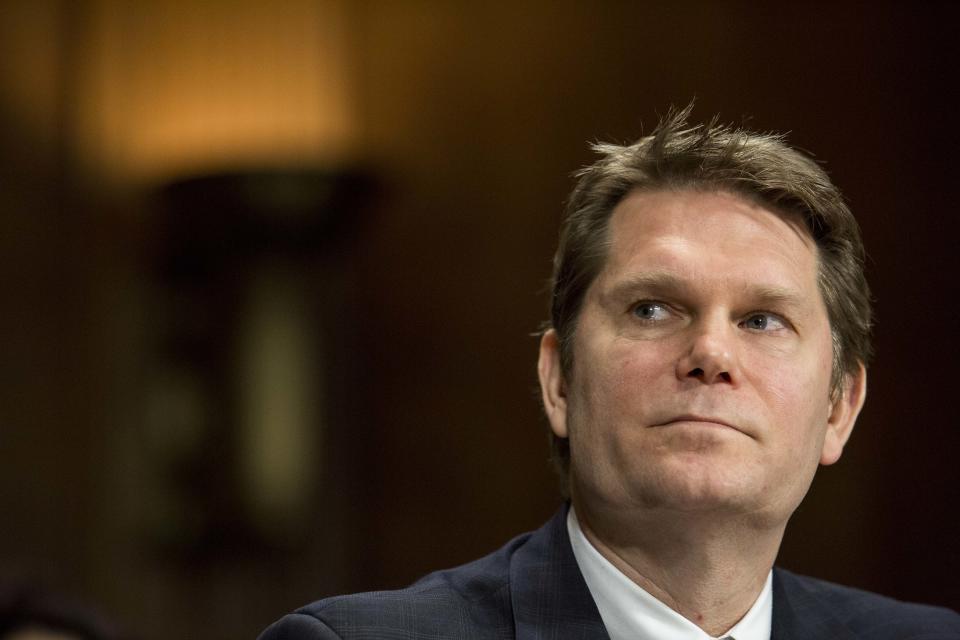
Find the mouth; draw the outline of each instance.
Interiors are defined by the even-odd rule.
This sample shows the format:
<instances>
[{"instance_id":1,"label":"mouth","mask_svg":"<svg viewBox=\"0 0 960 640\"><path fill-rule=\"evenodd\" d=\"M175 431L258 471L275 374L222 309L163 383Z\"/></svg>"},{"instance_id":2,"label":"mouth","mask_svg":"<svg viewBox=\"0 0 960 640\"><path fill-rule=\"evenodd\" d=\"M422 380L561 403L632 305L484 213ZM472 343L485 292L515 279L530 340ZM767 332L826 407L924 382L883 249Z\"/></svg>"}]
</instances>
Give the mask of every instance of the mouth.
<instances>
[{"instance_id":1,"label":"mouth","mask_svg":"<svg viewBox=\"0 0 960 640\"><path fill-rule=\"evenodd\" d=\"M721 418L688 414L676 416L665 422L653 425L656 427L664 427L675 426L683 424L688 424L710 428L730 429L741 432L744 431L734 424Z\"/></svg>"}]
</instances>

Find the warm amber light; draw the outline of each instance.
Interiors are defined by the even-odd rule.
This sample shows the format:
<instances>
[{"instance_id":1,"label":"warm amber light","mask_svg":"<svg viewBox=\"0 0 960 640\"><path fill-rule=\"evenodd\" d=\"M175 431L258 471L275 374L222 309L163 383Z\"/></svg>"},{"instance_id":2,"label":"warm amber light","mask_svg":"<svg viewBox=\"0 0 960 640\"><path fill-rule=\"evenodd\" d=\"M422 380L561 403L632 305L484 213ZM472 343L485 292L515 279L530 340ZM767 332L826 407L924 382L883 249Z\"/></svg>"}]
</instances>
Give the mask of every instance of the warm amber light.
<instances>
[{"instance_id":1,"label":"warm amber light","mask_svg":"<svg viewBox=\"0 0 960 640\"><path fill-rule=\"evenodd\" d=\"M321 164L342 159L349 151L355 127L351 102L346 6L342 0L286 0L278 4L246 0L213 2L101 0L91 3L90 30L83 42L78 89L78 152L94 172L125 181L158 181L202 171L283 165Z\"/></svg>"}]
</instances>

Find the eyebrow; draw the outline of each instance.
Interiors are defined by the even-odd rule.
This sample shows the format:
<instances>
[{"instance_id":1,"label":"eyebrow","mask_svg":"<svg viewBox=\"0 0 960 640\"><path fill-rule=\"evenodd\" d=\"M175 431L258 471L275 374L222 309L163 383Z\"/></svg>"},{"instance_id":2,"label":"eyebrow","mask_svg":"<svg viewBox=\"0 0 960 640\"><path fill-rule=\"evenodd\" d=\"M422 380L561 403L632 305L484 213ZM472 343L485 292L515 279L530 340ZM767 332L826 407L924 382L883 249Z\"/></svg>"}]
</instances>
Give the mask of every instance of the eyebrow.
<instances>
[{"instance_id":1,"label":"eyebrow","mask_svg":"<svg viewBox=\"0 0 960 640\"><path fill-rule=\"evenodd\" d=\"M651 271L632 276L616 284L610 289L601 293L601 301L620 301L641 295L670 297L692 293L693 287L690 280L668 271ZM747 285L741 289L741 293L755 304L767 306L802 308L807 303L806 298L793 288L776 285L759 283Z\"/></svg>"},{"instance_id":2,"label":"eyebrow","mask_svg":"<svg viewBox=\"0 0 960 640\"><path fill-rule=\"evenodd\" d=\"M634 275L618 282L611 289L601 292L602 299L611 299L618 300L635 296L641 292L646 295L660 295L682 293L690 288L687 281L672 273L663 271L653 271Z\"/></svg>"}]
</instances>

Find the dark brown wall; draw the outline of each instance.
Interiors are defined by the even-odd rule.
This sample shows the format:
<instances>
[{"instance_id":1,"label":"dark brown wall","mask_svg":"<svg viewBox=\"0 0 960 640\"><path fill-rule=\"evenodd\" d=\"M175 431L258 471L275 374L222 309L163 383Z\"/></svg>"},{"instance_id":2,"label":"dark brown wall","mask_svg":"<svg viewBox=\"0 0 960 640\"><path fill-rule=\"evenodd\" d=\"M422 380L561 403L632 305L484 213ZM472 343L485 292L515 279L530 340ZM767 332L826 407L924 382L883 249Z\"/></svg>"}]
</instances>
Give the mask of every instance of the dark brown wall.
<instances>
[{"instance_id":1,"label":"dark brown wall","mask_svg":"<svg viewBox=\"0 0 960 640\"><path fill-rule=\"evenodd\" d=\"M957 64L956 13L949 4L924 4L922 10L896 5L710 3L638 8L635 3L515 3L369 2L352 5L351 26L356 57L363 156L385 185L373 212L361 226L344 267L354 309L340 410L345 414L328 489L349 496L350 505L337 512L343 542L336 549L310 548L274 563L247 559L197 573L182 562L117 561L117 549L136 553L114 536L101 461L116 455L119 413L135 402L136 383L123 373L141 355L123 332L137 333L146 313L118 291L144 278L150 227L99 212L98 203L116 201L94 185L76 189L67 146L34 144L15 116L2 112L3 221L2 434L0 560L85 597L148 637L189 636L190 626L205 625L211 637L233 637L304 601L335 591L399 586L430 570L471 559L545 520L559 502L546 460L545 427L535 395L536 328L545 315L545 283L569 173L590 160L589 140L629 140L650 129L667 107L697 98L697 117L750 118L753 128L789 131L791 141L822 158L861 221L870 258L869 277L877 298L876 354L866 408L842 462L822 471L788 531L780 561L787 567L901 597L960 607L956 484L957 421L952 406L957 352L954 152L958 141L949 95ZM221 614L257 602L239 629ZM29 149L41 156L28 172L22 159ZM177 601L177 584L185 584L191 603ZM214 598L203 585L232 585ZM152 607L135 604L152 596L168 604Z\"/></svg>"}]
</instances>

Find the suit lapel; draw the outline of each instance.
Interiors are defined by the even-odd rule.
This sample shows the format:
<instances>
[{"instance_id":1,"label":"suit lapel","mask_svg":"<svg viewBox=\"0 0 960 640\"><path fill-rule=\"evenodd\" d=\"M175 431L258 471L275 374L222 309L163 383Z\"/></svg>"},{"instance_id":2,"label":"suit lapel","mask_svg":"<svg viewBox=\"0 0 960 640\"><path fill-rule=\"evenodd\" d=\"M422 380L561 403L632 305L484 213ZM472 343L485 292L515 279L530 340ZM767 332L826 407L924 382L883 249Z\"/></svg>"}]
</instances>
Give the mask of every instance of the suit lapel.
<instances>
[{"instance_id":1,"label":"suit lapel","mask_svg":"<svg viewBox=\"0 0 960 640\"><path fill-rule=\"evenodd\" d=\"M811 638L830 638L834 640L856 640L860 637L854 633L825 606L808 585L803 584L797 576L774 567L773 578L773 607L771 640L807 640Z\"/></svg>"},{"instance_id":2,"label":"suit lapel","mask_svg":"<svg viewBox=\"0 0 960 640\"><path fill-rule=\"evenodd\" d=\"M511 596L517 640L610 640L597 608L575 560L569 540L566 525L567 505L558 511L541 529L533 533L527 541L513 556L510 569Z\"/></svg>"}]
</instances>

